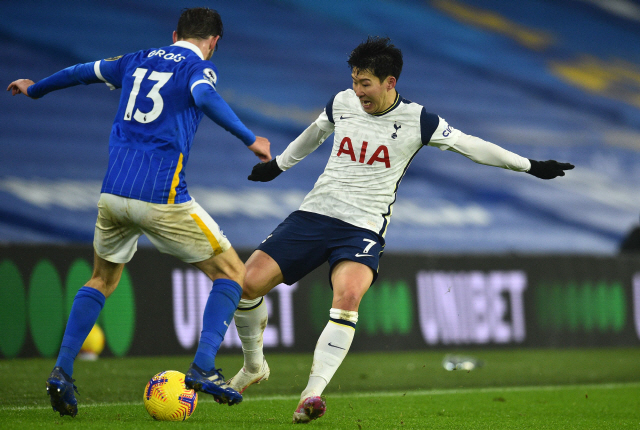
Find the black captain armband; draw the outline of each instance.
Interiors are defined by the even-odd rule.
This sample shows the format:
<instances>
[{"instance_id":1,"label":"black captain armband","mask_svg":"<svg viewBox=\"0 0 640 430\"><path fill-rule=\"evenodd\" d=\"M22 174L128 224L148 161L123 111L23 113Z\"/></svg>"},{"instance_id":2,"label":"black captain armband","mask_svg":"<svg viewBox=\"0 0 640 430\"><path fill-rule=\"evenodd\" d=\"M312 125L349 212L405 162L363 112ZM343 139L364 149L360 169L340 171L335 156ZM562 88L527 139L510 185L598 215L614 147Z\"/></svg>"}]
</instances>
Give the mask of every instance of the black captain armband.
<instances>
[{"instance_id":1,"label":"black captain armband","mask_svg":"<svg viewBox=\"0 0 640 430\"><path fill-rule=\"evenodd\" d=\"M267 162L263 162L256 164L253 168L251 173L248 177L249 180L259 182L266 182L270 181L274 179L283 172L279 167L277 163L275 158Z\"/></svg>"},{"instance_id":2,"label":"black captain armband","mask_svg":"<svg viewBox=\"0 0 640 430\"><path fill-rule=\"evenodd\" d=\"M560 163L554 160L540 161L533 160L529 159L531 164L531 168L525 173L527 173L542 179L551 179L555 178L559 176L565 176L565 170L572 170L575 166L569 163Z\"/></svg>"}]
</instances>

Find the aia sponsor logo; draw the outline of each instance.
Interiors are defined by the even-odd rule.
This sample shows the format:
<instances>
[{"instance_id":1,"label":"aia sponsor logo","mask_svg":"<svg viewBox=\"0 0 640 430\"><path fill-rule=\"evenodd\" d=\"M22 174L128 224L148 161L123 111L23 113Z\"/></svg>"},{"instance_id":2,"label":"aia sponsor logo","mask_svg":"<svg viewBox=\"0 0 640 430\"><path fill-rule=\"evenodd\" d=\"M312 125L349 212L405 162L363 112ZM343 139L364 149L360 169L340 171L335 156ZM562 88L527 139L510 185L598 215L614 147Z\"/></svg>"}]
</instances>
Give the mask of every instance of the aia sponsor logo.
<instances>
[{"instance_id":1,"label":"aia sponsor logo","mask_svg":"<svg viewBox=\"0 0 640 430\"><path fill-rule=\"evenodd\" d=\"M384 164L386 168L390 168L390 161L388 149L385 145L381 145L376 148L368 158L368 142L364 141L363 140L358 159L356 155L351 139L349 137L345 137L340 144L340 147L336 156L339 157L343 155L351 157L351 161L362 163L364 164L366 159L366 164L371 165L375 162L379 162Z\"/></svg>"}]
</instances>

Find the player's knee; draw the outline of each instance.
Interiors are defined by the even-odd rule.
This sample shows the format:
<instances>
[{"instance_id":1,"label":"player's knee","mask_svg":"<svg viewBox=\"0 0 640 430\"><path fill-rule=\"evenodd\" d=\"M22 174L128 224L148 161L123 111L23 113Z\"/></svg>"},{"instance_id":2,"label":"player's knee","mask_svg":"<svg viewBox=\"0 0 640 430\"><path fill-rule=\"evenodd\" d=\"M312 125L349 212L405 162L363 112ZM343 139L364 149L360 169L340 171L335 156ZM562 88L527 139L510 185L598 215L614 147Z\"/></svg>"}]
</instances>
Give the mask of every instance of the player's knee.
<instances>
[{"instance_id":1,"label":"player's knee","mask_svg":"<svg viewBox=\"0 0 640 430\"><path fill-rule=\"evenodd\" d=\"M117 282L109 282L103 278L94 276L84 285L93 288L99 291L107 298L114 292L118 284Z\"/></svg>"},{"instance_id":2,"label":"player's knee","mask_svg":"<svg viewBox=\"0 0 640 430\"><path fill-rule=\"evenodd\" d=\"M234 281L241 285L242 285L243 281L245 277L246 271L244 264L239 260L237 262L233 262L223 267L220 274L221 276Z\"/></svg>"},{"instance_id":3,"label":"player's knee","mask_svg":"<svg viewBox=\"0 0 640 430\"><path fill-rule=\"evenodd\" d=\"M224 253L204 261L193 264L201 270L213 281L220 278L225 279L229 279L241 285L245 276L245 267L241 260L234 253Z\"/></svg>"},{"instance_id":4,"label":"player's knee","mask_svg":"<svg viewBox=\"0 0 640 430\"><path fill-rule=\"evenodd\" d=\"M246 273L243 284L243 291L242 298L245 299L252 300L262 296L261 292L262 290L262 284L259 279L256 275L256 271L248 270Z\"/></svg>"},{"instance_id":5,"label":"player's knee","mask_svg":"<svg viewBox=\"0 0 640 430\"><path fill-rule=\"evenodd\" d=\"M336 308L347 310L351 310L355 311L358 310L359 305L362 299L362 295L359 291L353 290L348 290L339 295L334 293L334 298L332 306Z\"/></svg>"},{"instance_id":6,"label":"player's knee","mask_svg":"<svg viewBox=\"0 0 640 430\"><path fill-rule=\"evenodd\" d=\"M273 288L284 281L283 275L277 263L270 257L266 254L258 251L249 258L246 264L246 273L243 284L243 294L242 298L247 299L256 299L265 295Z\"/></svg>"},{"instance_id":7,"label":"player's knee","mask_svg":"<svg viewBox=\"0 0 640 430\"><path fill-rule=\"evenodd\" d=\"M254 300L260 297L262 295L254 291L248 291L243 287L243 292L241 298L245 300Z\"/></svg>"},{"instance_id":8,"label":"player's knee","mask_svg":"<svg viewBox=\"0 0 640 430\"><path fill-rule=\"evenodd\" d=\"M234 270L234 275L236 276L238 284L242 285L246 275L246 269L243 263L240 263Z\"/></svg>"}]
</instances>

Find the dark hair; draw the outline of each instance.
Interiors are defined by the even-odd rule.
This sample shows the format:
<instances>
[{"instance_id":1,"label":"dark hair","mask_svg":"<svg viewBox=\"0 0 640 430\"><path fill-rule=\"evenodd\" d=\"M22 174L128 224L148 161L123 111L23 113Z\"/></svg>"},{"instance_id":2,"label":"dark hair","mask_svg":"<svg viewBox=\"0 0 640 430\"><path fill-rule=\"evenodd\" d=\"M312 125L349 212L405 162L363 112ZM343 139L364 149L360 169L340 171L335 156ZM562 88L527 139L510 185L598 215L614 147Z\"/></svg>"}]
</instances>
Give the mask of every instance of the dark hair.
<instances>
[{"instance_id":1,"label":"dark hair","mask_svg":"<svg viewBox=\"0 0 640 430\"><path fill-rule=\"evenodd\" d=\"M378 78L382 81L389 76L393 76L398 80L402 69L403 63L402 52L391 43L388 37L369 36L366 41L357 46L351 53L347 62L352 70L363 71L368 71Z\"/></svg>"},{"instance_id":2,"label":"dark hair","mask_svg":"<svg viewBox=\"0 0 640 430\"><path fill-rule=\"evenodd\" d=\"M202 7L200 8L183 9L176 30L178 39L183 40L192 38L197 39L206 39L212 36L223 36L223 26L221 18L218 12L212 9Z\"/></svg>"}]
</instances>

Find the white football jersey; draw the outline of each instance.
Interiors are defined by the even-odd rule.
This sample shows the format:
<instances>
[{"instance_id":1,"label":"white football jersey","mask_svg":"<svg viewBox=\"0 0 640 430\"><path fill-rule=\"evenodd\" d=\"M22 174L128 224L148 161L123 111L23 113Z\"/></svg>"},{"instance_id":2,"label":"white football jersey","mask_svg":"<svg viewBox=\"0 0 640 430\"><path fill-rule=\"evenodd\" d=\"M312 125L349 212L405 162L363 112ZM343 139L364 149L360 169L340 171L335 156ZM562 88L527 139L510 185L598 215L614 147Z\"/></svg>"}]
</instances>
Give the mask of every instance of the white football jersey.
<instances>
[{"instance_id":1,"label":"white football jersey","mask_svg":"<svg viewBox=\"0 0 640 430\"><path fill-rule=\"evenodd\" d=\"M426 112L423 106L404 99L398 95L392 106L384 112L372 115L364 111L354 91L350 89L338 93L315 122L318 127L327 133L334 132L334 142L331 155L323 172L300 206L300 210L317 213L339 219L353 225L374 231L384 237L389 223L399 184L413 158L424 145L435 146L445 150L454 145L461 133L448 125L446 121L434 114Z\"/></svg>"}]
</instances>

